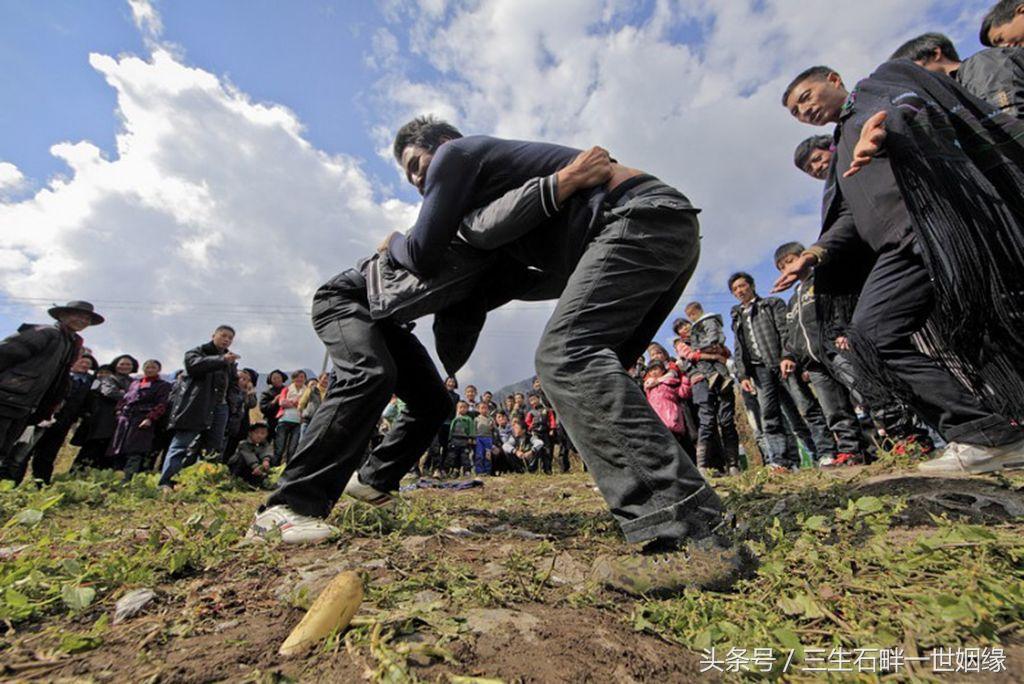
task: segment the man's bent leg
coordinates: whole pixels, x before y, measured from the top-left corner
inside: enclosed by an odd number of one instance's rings
[[[721,504],[648,403],[642,391],[623,366],[621,349],[635,344],[634,335],[656,303],[673,298],[677,300],[696,265],[699,249],[698,224],[694,213],[646,208],[635,213],[628,210],[607,224],[586,251],[575,270],[543,334],[536,356],[536,368],[546,393],[570,437],[590,469],[606,501],[629,542],[638,542],[662,538],[676,540],[708,533],[699,529],[698,507],[721,511]]]
[[[864,453],[865,447],[857,419],[849,402],[846,390],[832,375],[823,370],[809,370],[812,385],[818,398],[829,428],[835,439],[837,452],[859,455]]]
[[[1020,440],[1023,433],[1011,426],[1007,419],[990,411],[942,366],[918,350],[913,344],[912,335],[923,326],[934,305],[933,291],[928,271],[911,244],[903,249],[886,252],[880,256],[866,282],[854,313],[851,326],[855,345],[859,339],[874,347],[886,369],[908,388],[913,409],[948,441],[990,447],[1000,446]]]
[[[395,393],[406,405],[405,411],[401,413],[392,428],[359,469],[359,481],[382,492],[397,491],[401,479],[430,446],[440,424],[453,408],[451,398],[428,352],[411,331],[388,323],[384,328],[384,335],[397,367]]]
[[[359,466],[377,422],[395,386],[396,366],[379,323],[372,321],[364,290],[341,274],[320,289],[314,299],[313,310],[314,329],[326,346],[333,363],[334,379],[321,406],[314,415],[295,453],[290,460],[266,506],[284,505],[302,516],[327,517],[352,474]]]

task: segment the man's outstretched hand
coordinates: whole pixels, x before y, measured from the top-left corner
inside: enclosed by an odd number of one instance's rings
[[[611,159],[607,149],[595,146],[580,153],[566,166],[557,173],[557,201],[561,203],[576,191],[593,187],[604,184],[611,178],[613,171]]]
[[[863,125],[859,139],[854,149],[853,158],[849,167],[844,173],[844,178],[848,178],[857,174],[861,169],[870,164],[873,157],[877,155],[883,146],[887,135],[885,124],[888,112],[880,111],[867,120]]]
[[[808,276],[811,270],[818,260],[814,255],[805,253],[800,256],[783,269],[782,274],[775,282],[771,292],[776,293],[789,289],[797,280]]]

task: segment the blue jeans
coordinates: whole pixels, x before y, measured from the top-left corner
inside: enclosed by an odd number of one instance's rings
[[[203,447],[209,450],[218,452],[222,449],[229,412],[227,404],[221,404],[215,407],[211,426],[204,431],[192,430],[178,430],[174,432],[163,466],[159,486],[169,486],[179,471],[184,467],[189,447],[197,438],[202,437]]]
[[[489,437],[477,437],[475,447],[475,457],[474,470],[476,474],[490,474],[492,471],[492,466],[490,458],[490,453],[493,446],[493,438]]]

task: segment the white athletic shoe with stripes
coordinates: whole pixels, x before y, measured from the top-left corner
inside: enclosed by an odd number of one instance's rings
[[[282,543],[290,544],[315,544],[340,534],[340,530],[321,519],[296,513],[286,505],[276,505],[257,514],[246,535],[247,539],[265,540],[273,535],[274,530],[280,533]]]
[[[940,457],[921,463],[918,469],[930,473],[964,473],[977,474],[993,472],[1006,469],[1024,468],[1024,439],[1013,443],[997,447],[989,447],[952,442],[947,445]]]
[[[353,473],[343,493],[359,501],[378,507],[386,506],[393,502],[393,497],[389,493],[381,491],[371,486],[363,484],[359,479],[358,471]]]

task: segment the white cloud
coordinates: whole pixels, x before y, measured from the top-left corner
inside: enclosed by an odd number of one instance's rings
[[[132,13],[134,23],[147,39],[155,40],[159,39],[162,33],[163,29],[162,19],[150,0],[127,0]]]
[[[17,166],[9,162],[0,162],[0,200],[12,195],[23,189],[27,184],[27,180]]]
[[[111,159],[90,142],[58,143],[50,151],[66,163],[70,171],[24,201],[0,205],[0,285],[10,298],[35,301],[40,315],[50,301],[83,298],[95,301],[109,322],[87,332],[88,343],[105,358],[122,351],[165,359],[169,368],[178,366],[184,350],[207,339],[214,325],[227,321],[239,328],[236,346],[245,363],[261,369],[318,365],[323,351],[312,330],[307,313],[315,287],[371,251],[387,231],[405,227],[413,214],[409,205],[393,200],[378,204],[369,179],[354,158],[324,154],[303,138],[300,120],[284,106],[254,102],[207,71],[186,65],[169,53],[157,48],[150,57],[90,55],[90,63],[116,92],[122,127]],[[7,165],[0,167],[3,178],[17,178]]]

